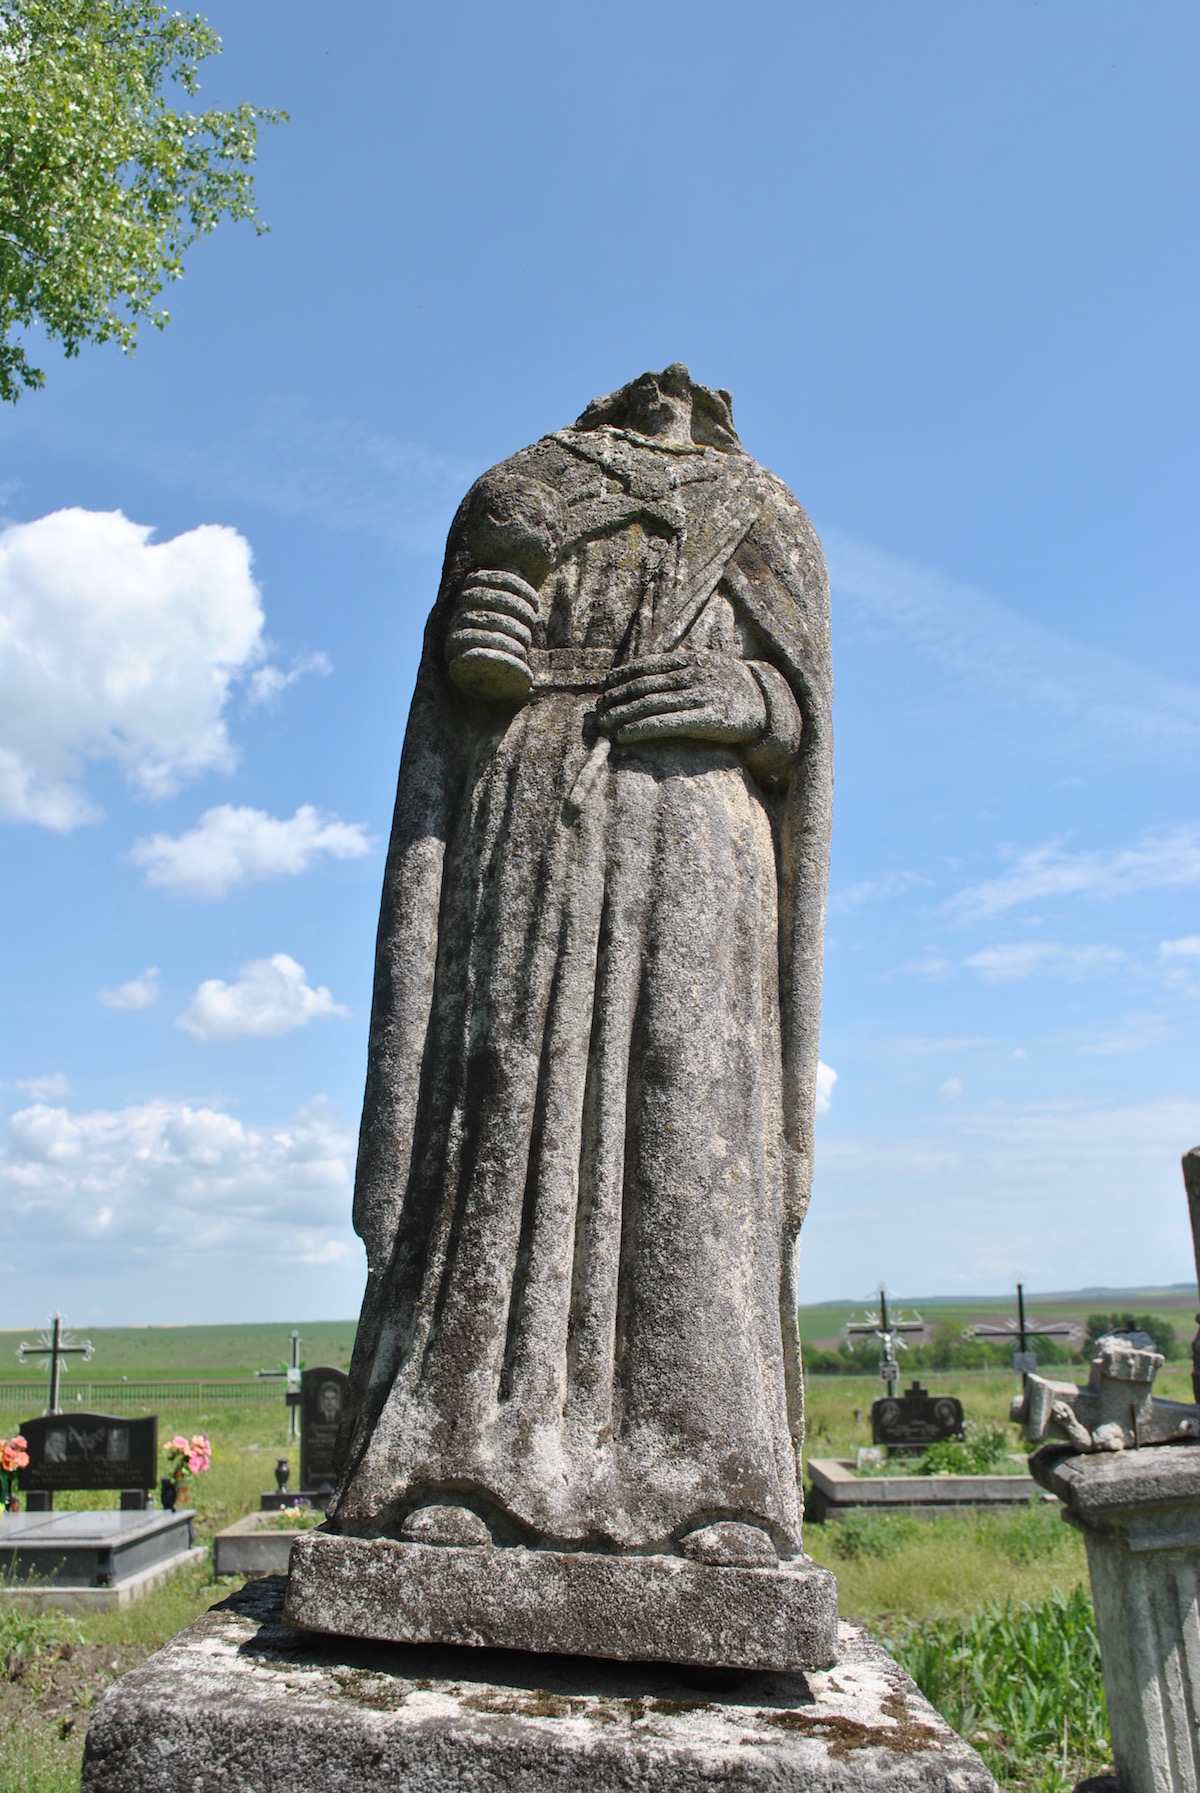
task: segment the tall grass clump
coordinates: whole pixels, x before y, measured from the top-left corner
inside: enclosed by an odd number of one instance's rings
[[[1057,1793],[1104,1766],[1110,1758],[1099,1649],[1091,1602],[1082,1587],[1068,1594],[1056,1591],[1038,1605],[995,1601],[967,1616],[892,1627],[888,1646],[946,1720],[978,1749],[992,1772],[1007,1787]]]
[[[895,1555],[906,1543],[920,1535],[922,1522],[906,1514],[880,1514],[861,1509],[848,1512],[844,1519],[832,1523],[830,1529],[830,1543],[835,1554],[844,1560],[852,1560],[868,1557],[882,1559]]]

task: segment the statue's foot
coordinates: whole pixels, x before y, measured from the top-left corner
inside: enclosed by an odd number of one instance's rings
[[[679,1550],[693,1561],[709,1566],[728,1566],[762,1568],[778,1566],[778,1553],[769,1535],[757,1525],[724,1520],[701,1527],[685,1536],[679,1544]]]
[[[469,1508],[452,1504],[434,1504],[417,1508],[408,1514],[401,1525],[401,1539],[419,1543],[472,1548],[481,1548],[492,1544],[491,1534],[485,1521]]]

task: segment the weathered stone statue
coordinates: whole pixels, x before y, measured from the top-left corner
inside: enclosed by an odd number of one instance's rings
[[[802,1557],[798,1462],[803,1406],[795,1315],[794,1250],[810,1184],[831,783],[829,614],[826,570],[816,534],[790,492],[740,448],[727,394],[699,387],[678,363],[591,404],[580,419],[493,468],[469,491],[452,526],[408,725],[383,897],[355,1209],[370,1266],[352,1373],[345,1467],[326,1527],[294,1559],[288,1616],[315,1629],[578,1650],[580,1601],[605,1607],[598,1653],[717,1661],[712,1605],[745,1588],[746,1633],[772,1634],[771,1599],[792,1642],[761,1647],[792,1662],[832,1658],[833,1582]],[[667,1579],[679,1622],[658,1644],[645,1614],[651,1572]]]
[[[481,478],[455,518],[409,721],[384,893],[355,1209],[371,1264],[342,1437],[344,1471],[326,1527],[296,1538],[283,1608],[271,1577],[250,1582],[105,1693],[89,1723],[83,1793],[177,1793],[181,1785],[314,1793],[398,1793],[398,1789],[811,1793],[998,1793],[993,1779],[870,1636],[837,1620],[834,1578],[802,1556],[797,1456],[802,1420],[792,1255],[809,1188],[830,793],[828,596],[820,545],[791,494],[740,450],[726,394],[706,391],[679,365],[636,381]]]

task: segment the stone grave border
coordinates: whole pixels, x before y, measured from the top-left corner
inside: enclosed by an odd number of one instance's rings
[[[850,1458],[809,1458],[805,1469],[810,1486],[805,1498],[805,1519],[811,1522],[842,1521],[852,1512],[901,1513],[920,1518],[933,1518],[956,1513],[963,1514],[980,1510],[1004,1513],[1015,1512],[1055,1498],[1045,1493],[1030,1475],[947,1474],[920,1476],[857,1476]]]

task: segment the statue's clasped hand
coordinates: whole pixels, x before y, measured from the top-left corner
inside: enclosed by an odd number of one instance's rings
[[[760,739],[767,724],[766,704],[760,686],[747,665],[731,654],[680,649],[669,653],[646,656],[612,671],[597,704],[598,728],[622,747],[677,740],[697,740],[728,745],[751,745]]]
[[[506,570],[488,571],[474,573],[462,588],[446,641],[446,660],[451,679],[468,697],[496,701],[522,701],[530,692],[532,677],[528,656],[538,612],[536,591],[521,575]]]

